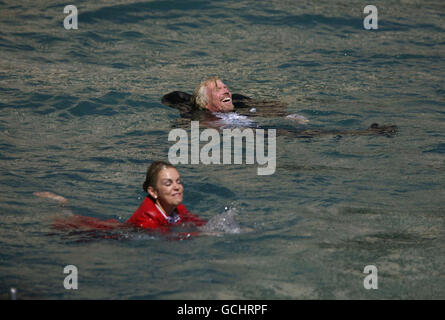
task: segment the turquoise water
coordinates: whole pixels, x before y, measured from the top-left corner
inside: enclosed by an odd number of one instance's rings
[[[114,1],[78,2],[78,30],[63,29],[63,1],[0,1],[0,273],[0,297],[6,298],[11,287],[17,288],[17,298],[72,299],[445,299],[444,250],[445,123],[444,100],[445,6],[442,1],[374,1],[379,11],[379,30],[363,29],[363,1]],[[69,198],[69,209],[75,213],[103,219],[114,218],[123,221],[130,217],[144,196],[141,187],[148,163],[156,159],[166,160],[170,145],[167,135],[179,118],[178,111],[161,105],[161,96],[173,90],[189,92],[205,77],[218,74],[233,92],[263,99],[278,99],[286,104],[288,114],[296,113],[310,119],[307,128],[334,130],[354,130],[368,127],[371,123],[396,124],[400,128],[396,137],[366,136],[322,136],[311,139],[277,138],[277,170],[272,176],[257,176],[257,165],[179,165],[185,186],[185,203],[190,210],[209,220],[231,206],[237,209],[236,223],[252,232],[199,237],[184,241],[170,241],[146,234],[133,234],[124,240],[96,239],[82,243],[77,235],[52,234],[51,220],[67,213],[55,203],[32,196],[33,191],[52,191]],[[63,268],[72,264],[79,268],[79,290],[65,290]],[[378,267],[378,290],[366,290],[363,286],[365,265]],[[260,119],[263,124],[284,128],[296,126],[289,118]]]

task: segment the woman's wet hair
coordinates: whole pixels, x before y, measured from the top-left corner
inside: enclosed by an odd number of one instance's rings
[[[193,93],[191,100],[193,107],[197,109],[205,109],[206,106],[209,100],[207,93],[207,86],[210,82],[214,82],[216,87],[218,80],[222,80],[218,77],[216,76],[214,77],[208,78],[201,82],[196,88]]]
[[[159,173],[164,169],[168,168],[172,168],[176,169],[174,166],[169,163],[162,161],[155,161],[148,167],[145,181],[142,186],[144,191],[148,193],[148,187],[152,186],[152,188],[156,189],[156,183],[158,179]]]

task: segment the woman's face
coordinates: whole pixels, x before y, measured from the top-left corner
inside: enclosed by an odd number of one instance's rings
[[[150,186],[148,191],[151,196],[158,200],[164,209],[169,213],[178,205],[182,202],[183,198],[183,187],[180,176],[178,172],[175,168],[163,168],[159,173],[156,184],[156,190],[151,187]]]

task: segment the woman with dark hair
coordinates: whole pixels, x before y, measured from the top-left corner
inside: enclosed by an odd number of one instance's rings
[[[52,225],[58,229],[99,229],[106,230],[129,226],[138,228],[151,229],[160,229],[165,232],[172,226],[194,226],[198,227],[204,225],[206,221],[190,213],[182,203],[184,190],[179,173],[174,166],[168,163],[160,161],[154,161],[147,170],[146,180],[143,184],[143,188],[148,194],[140,206],[126,222],[122,223],[114,219],[110,219],[105,221],[95,218],[77,215],[73,215],[68,218],[56,220]],[[34,195],[55,200],[63,204],[67,203],[67,199],[51,192],[35,192]]]
[[[182,203],[184,190],[179,173],[173,165],[160,161],[155,161],[148,169],[143,188],[148,194],[140,206],[126,223],[136,227],[153,229],[161,227],[167,227],[171,225],[182,225],[189,224],[197,226],[202,226],[206,222],[197,216],[190,213]]]

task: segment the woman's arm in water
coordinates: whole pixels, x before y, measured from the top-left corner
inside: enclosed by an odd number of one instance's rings
[[[67,215],[73,215],[72,211],[68,208],[64,206],[68,203],[68,200],[64,197],[56,194],[52,192],[34,192],[33,195],[38,197],[51,199],[52,200],[57,201],[62,208],[62,212]]]
[[[34,192],[33,195],[38,197],[51,199],[56,201],[60,203],[59,204],[63,205],[67,203],[69,201],[64,197],[51,192]]]

